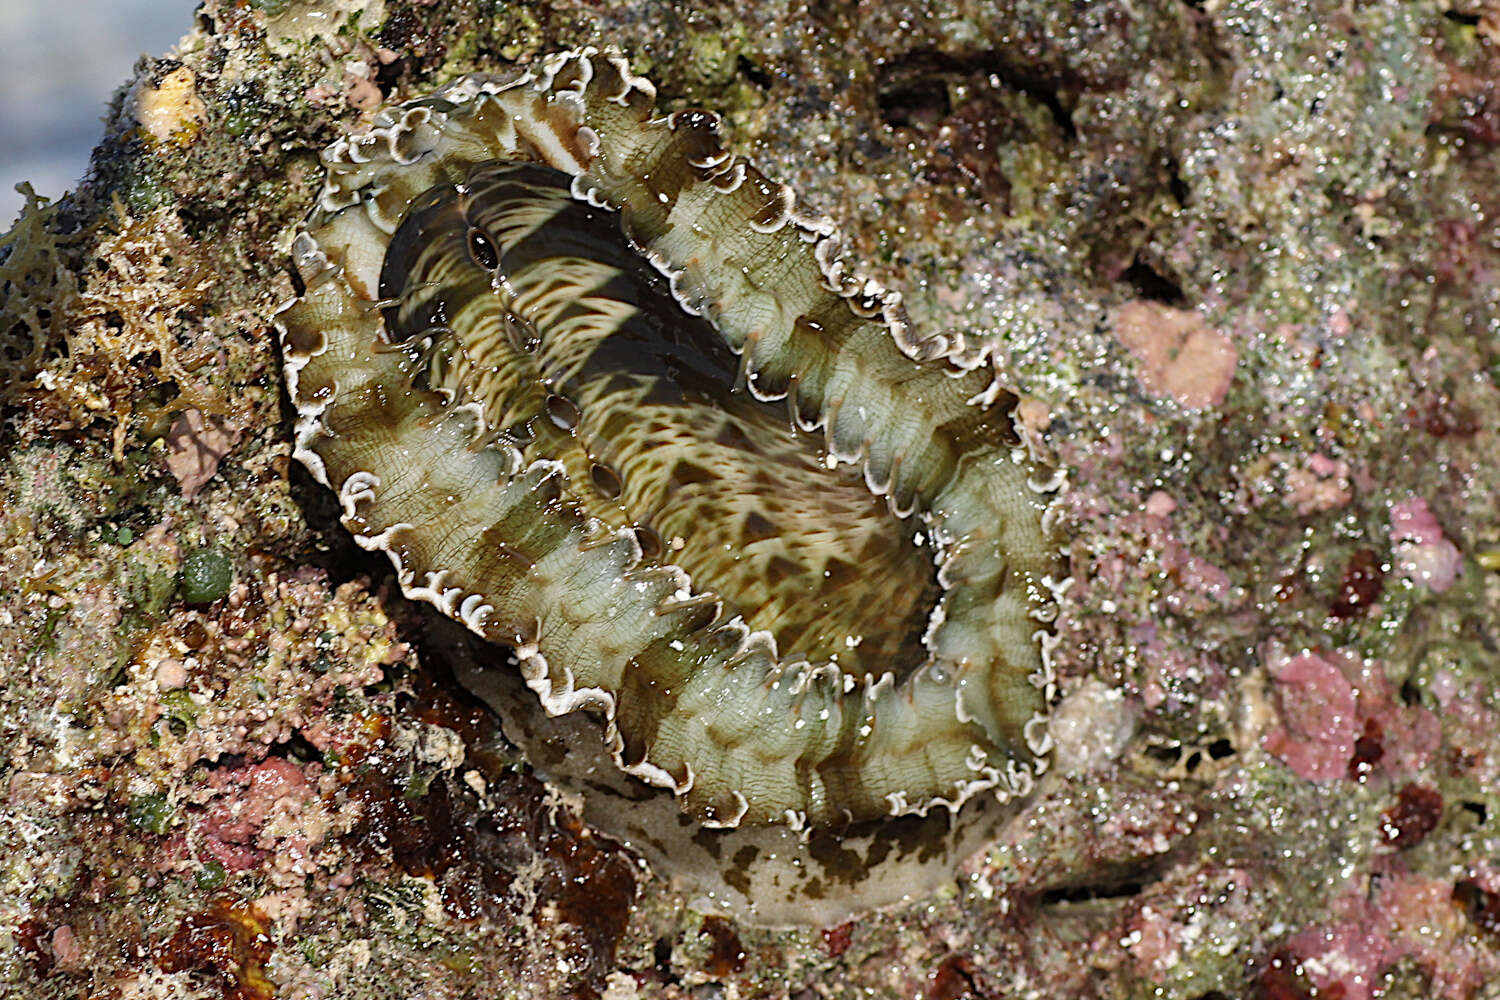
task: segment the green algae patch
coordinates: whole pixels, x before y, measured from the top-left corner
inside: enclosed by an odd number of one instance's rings
[[[127,816],[131,823],[138,828],[158,835],[166,833],[173,825],[175,813],[166,795],[157,793],[136,796],[131,801],[127,809]]]
[[[190,604],[208,604],[223,598],[227,593],[233,581],[234,573],[232,563],[226,555],[215,549],[202,549],[189,554],[183,562],[179,589],[183,600]]]

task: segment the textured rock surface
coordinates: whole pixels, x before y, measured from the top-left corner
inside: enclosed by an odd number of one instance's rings
[[[756,8],[748,20],[720,6],[207,1],[183,50],[121,91],[90,175],[63,205],[27,212],[0,249],[5,458],[0,470],[0,989],[19,996],[456,996],[498,992],[550,996],[1491,996],[1500,973],[1495,645],[1500,559],[1494,438],[1500,341],[1495,185],[1500,107],[1496,12],[1480,3],[1346,5],[1037,3]],[[620,44],[672,105],[725,111],[733,142],[849,233],[851,256],[904,295],[915,323],[991,337],[1048,458],[1070,471],[1064,523],[1075,582],[1059,621],[1068,789],[1033,805],[1016,835],[979,855],[938,899],[821,932],[770,934],[703,917],[548,800],[478,707],[455,696],[423,620],[336,528],[328,499],[289,464],[289,425],[268,316],[291,292],[286,249],[319,179],[315,151],[382,101],[554,48]]]

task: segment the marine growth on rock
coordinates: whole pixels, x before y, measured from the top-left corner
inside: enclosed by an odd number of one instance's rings
[[[1011,421],[1014,404],[981,347],[953,334],[925,336],[904,319],[898,296],[847,272],[829,224],[794,212],[792,192],[723,147],[712,113],[657,114],[654,88],[616,55],[585,50],[548,56],[520,77],[469,76],[431,96],[383,112],[369,131],[340,139],[326,151],[327,183],[292,253],[305,291],[279,315],[289,390],[297,408],[296,456],[341,499],[344,523],[363,547],[388,552],[404,589],[515,656],[522,679],[550,716],[571,716],[573,767],[591,787],[611,784],[657,818],[612,809],[614,831],[724,903],[760,921],[829,920],[921,890],[1025,791],[1047,760],[1047,623],[1062,570],[1046,524],[1048,477],[1029,460]],[[503,650],[479,645],[481,663],[464,680],[479,689],[515,670]]]

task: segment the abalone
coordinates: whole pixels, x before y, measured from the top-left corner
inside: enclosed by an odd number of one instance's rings
[[[578,745],[571,779],[645,801],[656,787],[655,814],[604,821],[653,858],[691,871],[702,889],[762,922],[821,921],[906,895],[992,826],[1046,765],[1048,625],[1062,568],[1046,523],[1050,475],[1033,464],[1011,421],[1016,402],[980,345],[954,334],[923,337],[904,317],[898,296],[849,273],[830,224],[795,213],[792,192],[724,148],[712,113],[657,114],[654,89],[617,54],[583,50],[552,55],[514,78],[475,76],[381,114],[372,130],[340,139],[324,153],[328,180],[292,252],[304,291],[278,315],[289,391],[298,412],[295,455],[340,498],[344,523],[362,546],[388,552],[403,588],[495,646],[471,643],[464,682],[503,703],[521,742]],[[497,693],[515,676],[575,733],[516,718],[513,697]],[[878,866],[903,873],[861,890]]]

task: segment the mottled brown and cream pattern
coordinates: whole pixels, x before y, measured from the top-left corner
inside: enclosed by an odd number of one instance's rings
[[[707,828],[785,824],[792,830],[847,831],[888,818],[955,810],[982,792],[1006,798],[1028,788],[1047,751],[1045,625],[1061,571],[1043,520],[1049,497],[1012,427],[1013,404],[982,351],[955,335],[922,338],[902,319],[898,297],[844,272],[828,224],[793,213],[791,192],[723,148],[710,113],[655,114],[654,90],[614,54],[560,53],[511,83],[476,76],[387,114],[370,133],[340,140],[325,155],[329,180],[293,256],[306,292],[280,314],[289,388],[299,411],[296,455],[341,498],[345,523],[364,546],[389,552],[408,595],[429,601],[482,637],[515,650],[526,682],[552,715],[588,708],[603,716],[607,750],[623,772],[673,792],[685,817]]]

